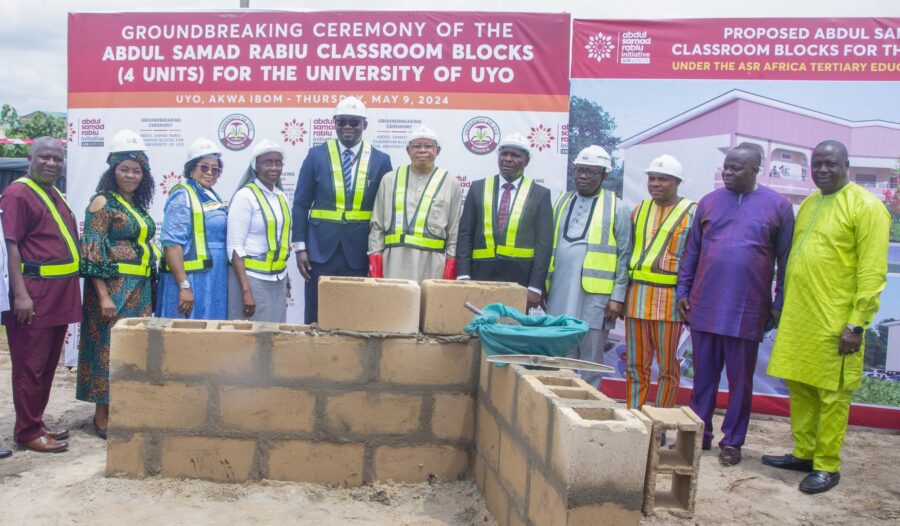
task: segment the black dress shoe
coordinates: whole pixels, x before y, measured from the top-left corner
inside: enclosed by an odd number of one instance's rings
[[[760,458],[763,464],[777,468],[805,472],[811,472],[813,469],[813,464],[812,460],[800,459],[790,453],[781,456],[771,455],[764,455]]]
[[[800,482],[799,487],[800,491],[810,494],[814,494],[826,492],[838,484],[840,477],[840,472],[831,473],[824,471],[814,471],[809,474]]]
[[[96,421],[96,416],[93,421],[93,426],[94,430],[98,437],[99,437],[104,440],[107,440],[107,428],[103,428],[99,427]]]
[[[12,456],[12,451],[8,449],[0,449],[0,459],[5,458]]]
[[[740,448],[725,445],[720,447],[719,461],[722,466],[731,466],[740,463],[741,459],[741,452]]]

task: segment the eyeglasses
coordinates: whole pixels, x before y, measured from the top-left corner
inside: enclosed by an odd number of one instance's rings
[[[590,168],[584,165],[576,165],[575,170],[575,174],[584,173],[591,177],[598,177],[602,176],[606,174],[606,170],[603,168]]]
[[[217,166],[213,166],[205,164],[198,164],[197,166],[203,174],[211,173],[213,176],[217,176],[221,174],[222,170]]]
[[[264,161],[260,161],[259,163],[262,167],[267,168],[282,168],[284,165],[283,161],[279,160],[266,160]]]
[[[350,125],[349,126],[354,128],[358,127],[362,124],[363,120],[356,118],[336,118],[335,121],[336,125],[340,128]]]

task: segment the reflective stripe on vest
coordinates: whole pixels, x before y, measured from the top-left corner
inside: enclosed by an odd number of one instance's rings
[[[158,248],[148,239],[149,235],[149,228],[147,223],[139,213],[121,195],[116,192],[110,192],[114,197],[136,221],[139,227],[139,231],[137,243],[142,248],[141,261],[139,264],[117,263],[118,270],[121,275],[128,275],[142,277],[149,277],[151,273],[151,263],[150,259],[151,253],[156,257],[159,258]]]
[[[335,207],[332,211],[316,207],[310,211],[310,218],[336,222],[357,222],[370,221],[372,214],[371,210],[367,211],[361,210],[363,198],[367,181],[369,162],[372,152],[372,145],[363,141],[359,161],[356,165],[356,172],[352,206],[350,210],[346,210],[347,199],[340,156],[338,149],[338,141],[331,139],[326,144],[329,156],[335,195]]]
[[[485,242],[485,248],[472,250],[472,259],[490,259],[500,256],[512,259],[530,259],[534,257],[534,248],[523,248],[515,246],[518,229],[524,207],[532,186],[532,180],[523,176],[522,181],[519,188],[508,219],[505,241],[503,245],[496,246],[494,239],[494,227],[493,204],[496,200],[495,187],[495,179],[500,176],[493,176],[485,179],[483,198],[483,234]]]
[[[640,206],[635,221],[635,245],[629,264],[629,273],[633,281],[643,283],[666,287],[674,287],[677,282],[677,272],[669,272],[659,269],[659,261],[664,253],[675,228],[696,203],[686,198],[681,198],[671,209],[657,231],[652,237],[647,234],[652,222],[651,218],[655,216],[658,210],[657,205],[650,199],[643,201]]]
[[[390,234],[385,237],[385,246],[392,246],[405,245],[430,250],[443,251],[445,247],[445,240],[426,236],[426,222],[432,206],[434,197],[442,185],[447,174],[446,170],[436,168],[429,177],[424,193],[415,210],[412,233],[408,233],[405,209],[408,186],[408,177],[409,165],[400,167],[397,171],[394,183],[394,212]]]
[[[172,188],[170,193],[173,194],[179,189],[184,189],[188,197],[192,216],[193,238],[193,245],[197,254],[190,260],[184,260],[184,271],[187,273],[205,270],[212,267],[212,262],[208,255],[209,251],[207,241],[205,234],[205,226],[203,208],[196,191],[193,187],[187,184],[179,183]],[[170,270],[165,262],[165,258],[160,260],[160,270],[166,272]]]
[[[17,179],[14,183],[23,183],[32,190],[45,205],[56,223],[67,250],[68,256],[65,261],[41,263],[37,262],[23,261],[21,267],[23,275],[36,278],[61,278],[79,274],[80,257],[79,250],[74,238],[62,218],[56,206],[48,194],[28,176]],[[65,198],[57,188],[53,187],[74,217],[75,215]]]
[[[597,294],[610,294],[614,288],[617,259],[616,249],[617,245],[614,233],[616,205],[616,193],[603,188],[595,199],[588,226],[587,239],[587,252],[582,264],[582,287],[585,292]],[[555,257],[563,215],[576,194],[571,192],[559,197],[554,207],[554,232],[553,253],[551,257],[546,287],[549,292],[552,273],[555,268]]]
[[[290,212],[285,197],[281,194],[277,194],[283,217],[283,222],[280,235],[276,235],[276,220],[274,212],[262,191],[254,181],[244,185],[253,192],[263,213],[263,217],[266,228],[268,249],[264,260],[245,257],[244,261],[246,269],[265,274],[275,274],[285,270],[289,251],[290,221]]]

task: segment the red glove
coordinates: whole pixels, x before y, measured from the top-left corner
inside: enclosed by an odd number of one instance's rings
[[[383,278],[383,257],[381,253],[369,255],[369,277],[376,278]]]
[[[445,262],[445,267],[443,277],[443,279],[448,280],[455,280],[457,275],[457,264],[455,258],[447,258]]]

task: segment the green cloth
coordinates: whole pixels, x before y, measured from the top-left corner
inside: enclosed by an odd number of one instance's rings
[[[840,454],[848,422],[852,391],[843,389],[836,391],[821,389],[799,382],[787,380],[786,384],[790,395],[790,405],[791,429],[795,445],[792,454],[798,459],[813,460],[813,469],[833,473],[839,471],[841,461]]]
[[[558,316],[545,315],[541,316],[527,316],[515,309],[499,303],[494,303],[483,308],[484,315],[475,315],[464,331],[469,334],[477,332],[484,350],[488,355],[505,354],[526,354],[552,356],[564,356],[569,350],[578,346],[589,329],[587,322],[566,315]],[[504,317],[514,319],[519,325],[502,324],[497,322]]]
[[[792,248],[786,269],[785,300],[776,338],[767,371],[769,375],[799,382],[830,391],[859,389],[861,382],[864,350],[845,356],[838,355],[839,336],[848,324],[868,327],[879,308],[879,295],[886,286],[887,258],[890,223],[889,215],[883,203],[867,190],[851,182],[838,192],[824,197],[819,190],[804,200],[797,215]]]

